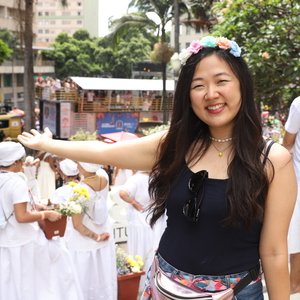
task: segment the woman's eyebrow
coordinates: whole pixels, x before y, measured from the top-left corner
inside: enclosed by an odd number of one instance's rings
[[[212,77],[216,77],[224,75],[229,76],[233,76],[226,72],[221,72],[216,74]],[[199,80],[203,80],[203,78],[201,77],[197,77],[195,78],[194,79],[193,77],[192,82],[195,81]]]

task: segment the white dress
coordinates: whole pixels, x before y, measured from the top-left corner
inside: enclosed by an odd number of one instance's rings
[[[18,223],[13,212],[14,204],[28,202],[28,212],[32,206],[26,183],[16,173],[0,173],[0,199],[5,215],[10,217],[5,228],[0,229],[0,299],[19,300],[63,299],[72,300],[84,300],[75,267],[70,255],[66,249],[61,247],[59,243],[53,240],[47,240],[39,227],[37,222],[27,223]]]
[[[46,153],[43,158],[40,162],[40,166],[38,170],[38,181],[40,190],[41,198],[42,199],[47,200],[51,200],[51,198],[55,190],[55,173],[51,168],[49,163],[45,161],[44,161],[47,156],[51,155],[50,153]]]
[[[147,272],[151,265],[153,258],[162,234],[166,226],[165,216],[160,219],[155,225],[153,230],[149,224],[149,220],[147,217],[148,211],[141,212],[135,209],[132,205],[128,205],[127,213],[128,229],[127,252],[134,257],[137,255],[141,256],[145,264],[143,269]],[[129,195],[146,209],[151,202],[151,200],[148,192],[149,180],[149,176],[146,174],[137,173],[130,177],[122,188],[123,190],[127,191]],[[143,288],[146,275],[141,277],[140,288]]]
[[[123,185],[126,183],[127,179],[131,177],[132,175],[132,170],[124,169],[118,169],[118,172],[115,178],[115,181],[114,186],[118,186]]]
[[[98,242],[88,237],[82,235],[72,227],[72,229],[67,241],[67,246],[72,256],[78,272],[80,279],[81,286],[83,290],[85,300],[90,300],[94,299],[101,300],[117,300],[117,280],[116,265],[115,244],[113,234],[112,226],[108,217],[106,217],[103,223],[99,225],[89,218],[93,218],[93,213],[94,201],[103,201],[104,206],[108,211],[107,204],[108,185],[103,191],[97,192],[84,183],[79,183],[79,187],[81,185],[86,187],[92,199],[86,203],[89,208],[87,214],[83,214],[82,223],[88,228],[98,234],[106,232],[110,232],[110,237],[108,241],[102,241]],[[103,169],[101,175],[108,177],[105,171]],[[102,193],[104,197],[100,197]]]
[[[29,166],[24,165],[24,174],[26,175],[27,179],[27,184],[31,191],[35,199],[35,201],[39,202],[41,198],[40,193],[39,185],[37,180],[36,177],[37,169],[35,165]]]

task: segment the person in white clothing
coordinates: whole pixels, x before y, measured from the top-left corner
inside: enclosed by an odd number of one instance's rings
[[[83,186],[87,189],[90,196],[89,200],[85,202],[87,209],[84,213],[73,215],[72,218],[73,227],[71,230],[70,235],[67,241],[67,246],[72,256],[78,272],[85,299],[110,300],[117,300],[117,280],[116,265],[115,246],[112,229],[112,226],[108,217],[107,197],[108,191],[108,177],[106,172],[98,165],[79,162],[77,165],[80,173],[85,178],[75,187]]]
[[[37,157],[35,160],[33,156],[27,156],[24,163],[23,167],[23,171],[27,178],[27,183],[35,199],[35,201],[40,202],[40,198],[41,200],[39,185],[36,177],[38,168],[40,163],[40,161]]]
[[[298,293],[300,292],[300,97],[297,97],[292,103],[290,108],[289,115],[287,121],[285,125],[285,133],[283,139],[283,145],[292,153],[293,157],[293,161],[297,179],[298,185],[298,192],[297,199],[293,214],[290,225],[289,232],[288,241],[288,245],[290,257],[290,272],[291,290],[291,294]]]
[[[84,300],[79,283],[75,268],[69,253],[66,249],[61,247],[59,243],[53,240],[47,240],[43,232],[39,227],[37,221],[44,219],[48,219],[51,221],[56,221],[61,218],[61,214],[53,211],[37,211],[45,208],[40,205],[36,205],[29,191],[26,183],[17,173],[21,171],[23,163],[22,159],[25,155],[25,150],[19,143],[11,142],[2,142],[0,146],[0,211],[5,217],[6,223],[4,223],[0,229],[0,299],[19,300],[28,299],[32,300],[51,299]]]
[[[163,216],[159,222],[155,224],[154,228],[151,228],[147,215],[148,215],[147,208],[151,203],[151,199],[148,191],[149,185],[149,171],[141,171],[130,177],[119,192],[120,197],[128,204],[127,212],[128,230],[127,250],[128,254],[133,256],[137,255],[141,256],[144,262],[144,270],[148,270],[151,265],[155,252],[157,249],[160,238],[165,229],[166,225],[165,215]],[[142,275],[140,282],[140,288],[143,288],[146,275]]]

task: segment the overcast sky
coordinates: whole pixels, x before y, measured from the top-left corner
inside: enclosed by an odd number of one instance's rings
[[[104,36],[108,34],[108,28],[107,23],[108,25],[108,19],[112,16],[116,17],[120,17],[121,15],[126,13],[127,11],[128,4],[130,3],[130,0],[99,0],[99,36],[103,37]]]

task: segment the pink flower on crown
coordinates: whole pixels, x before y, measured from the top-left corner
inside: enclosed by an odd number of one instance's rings
[[[219,48],[224,49],[229,49],[230,47],[230,42],[227,38],[221,37],[217,37],[219,38],[215,38],[216,42],[216,44]]]
[[[200,43],[200,41],[198,40],[194,40],[187,49],[188,52],[191,53],[195,54],[199,52],[199,49],[200,51],[203,47]]]

